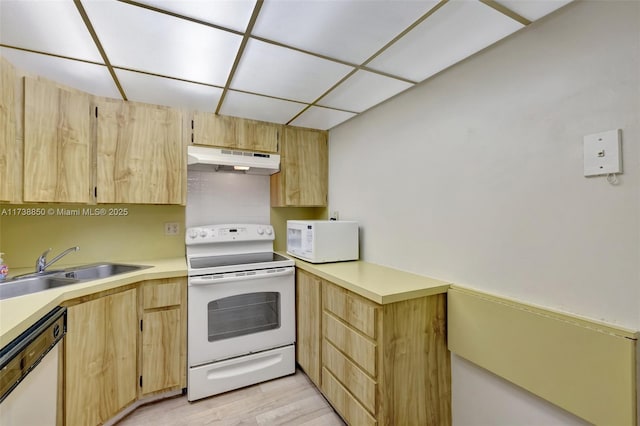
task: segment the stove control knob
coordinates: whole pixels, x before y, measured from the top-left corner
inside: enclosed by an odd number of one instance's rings
[[[272,229],[273,228],[270,227],[266,228],[266,234],[270,236],[271,234],[272,236]]]
[[[193,228],[188,231],[188,235],[190,239],[194,239],[196,238],[198,234],[198,230]]]
[[[264,233],[264,229],[262,227],[258,227],[257,230],[258,235],[263,235]]]
[[[206,238],[207,236],[207,231],[206,229],[202,229],[199,234],[202,238]]]

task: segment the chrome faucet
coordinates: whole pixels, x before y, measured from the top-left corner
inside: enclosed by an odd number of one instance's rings
[[[47,262],[46,257],[51,250],[50,248],[43,252],[39,257],[36,262],[35,271],[37,273],[42,273],[51,265],[59,260],[63,257],[71,252],[79,251],[79,246],[75,246],[68,249],[64,251],[52,259],[51,261]]]

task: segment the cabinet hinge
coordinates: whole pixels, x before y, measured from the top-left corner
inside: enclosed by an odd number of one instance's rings
[[[98,108],[96,105],[95,110],[95,115],[97,119],[98,116]]]
[[[191,120],[191,128],[193,131],[194,127],[194,120]]]
[[[142,389],[143,383],[143,379],[141,375],[139,378],[139,385]]]
[[[140,320],[140,330],[142,333],[143,329],[143,320]]]
[[[192,132],[191,137],[191,141],[193,144],[194,140],[194,136]]]

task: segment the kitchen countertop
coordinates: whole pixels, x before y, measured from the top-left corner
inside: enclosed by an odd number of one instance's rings
[[[187,267],[185,259],[181,258],[127,261],[122,263],[152,266],[146,269],[118,275],[108,278],[95,280],[8,299],[0,300],[0,347],[3,347],[56,306],[66,301],[145,280],[187,276]],[[379,304],[384,304],[444,293],[448,290],[451,283],[363,261],[354,261],[318,264],[313,264],[293,258],[297,267],[351,291]]]
[[[436,279],[407,272],[363,261],[352,261],[317,264],[309,263],[292,257],[284,253],[282,254],[288,257],[294,259],[297,267],[322,278],[379,304],[387,304],[415,298],[446,293],[451,283]]]
[[[94,280],[7,299],[0,301],[0,347],[3,347],[52,309],[65,301],[130,284],[147,280],[187,276],[187,267],[185,257],[166,259],[126,261],[121,263],[150,266],[152,267],[137,271],[126,273],[103,279]]]

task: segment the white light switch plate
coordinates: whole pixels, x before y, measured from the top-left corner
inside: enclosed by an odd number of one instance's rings
[[[603,175],[622,172],[621,144],[620,141],[621,129],[613,130],[584,136],[584,176],[590,176]]]

